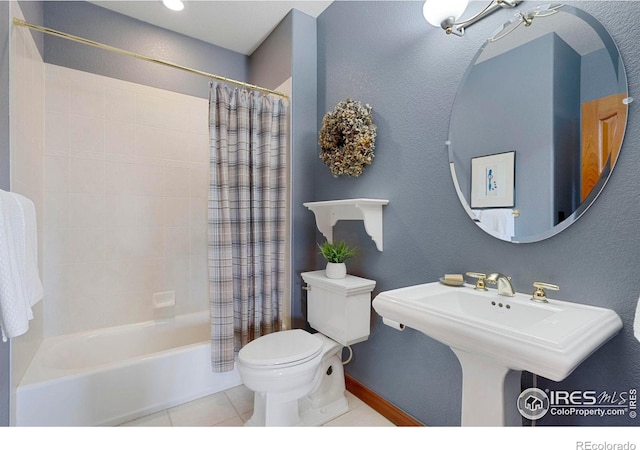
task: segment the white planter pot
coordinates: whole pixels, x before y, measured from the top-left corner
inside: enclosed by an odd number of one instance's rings
[[[326,268],[325,273],[328,278],[335,279],[341,279],[346,277],[347,272],[345,263],[334,263],[328,262]]]

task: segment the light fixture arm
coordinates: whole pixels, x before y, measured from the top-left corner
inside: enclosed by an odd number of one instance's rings
[[[477,22],[503,8],[513,8],[520,4],[524,0],[491,0],[487,6],[477,14],[466,20],[459,22],[455,22],[453,17],[448,18],[441,23],[441,26],[447,34],[452,34],[463,37],[465,29]]]

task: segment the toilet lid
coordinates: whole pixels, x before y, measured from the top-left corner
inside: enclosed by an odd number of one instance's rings
[[[281,331],[263,336],[249,343],[240,350],[238,357],[245,364],[253,366],[277,366],[289,364],[297,362],[301,363],[316,356],[321,352],[323,345],[323,341],[311,334],[301,329]]]

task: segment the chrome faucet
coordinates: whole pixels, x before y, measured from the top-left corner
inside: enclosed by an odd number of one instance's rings
[[[511,283],[511,277],[495,272],[497,273],[492,273],[487,276],[486,281],[492,284],[497,284],[498,295],[501,295],[511,297],[515,296],[515,291]]]

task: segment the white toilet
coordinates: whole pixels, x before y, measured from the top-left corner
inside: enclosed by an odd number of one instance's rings
[[[307,306],[307,321],[318,333],[312,334],[300,329],[276,332],[253,340],[239,351],[237,365],[240,376],[244,384],[255,393],[253,415],[246,426],[315,426],[323,424],[348,411],[341,353],[342,348],[368,339],[370,327],[371,293],[375,286],[375,281],[348,275],[343,279],[328,279],[323,271],[301,273],[308,287]]]

